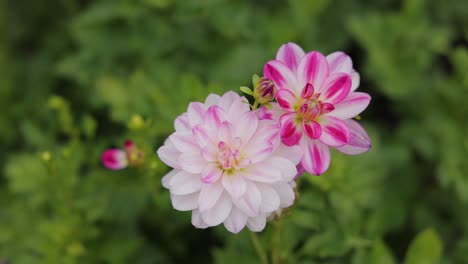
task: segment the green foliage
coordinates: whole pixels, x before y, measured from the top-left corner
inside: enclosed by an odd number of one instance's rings
[[[173,210],[168,191],[161,187],[160,179],[169,169],[155,156],[155,151],[173,129],[173,119],[186,110],[189,101],[202,101],[208,94],[240,89],[249,94],[252,74],[261,74],[264,63],[273,58],[280,45],[291,40],[307,49],[327,53],[337,50],[348,52],[361,76],[360,90],[369,93],[374,100],[360,118],[374,142],[371,152],[358,156],[348,156],[333,151],[331,168],[321,177],[303,175],[298,184],[300,196],[294,207],[284,213],[281,222],[270,222],[258,239],[270,262],[289,263],[406,263],[468,263],[468,163],[468,108],[466,103],[468,91],[468,1],[396,0],[245,1],[212,0],[200,1],[151,0],[37,1],[18,0],[0,4],[0,104],[4,107],[0,119],[0,262],[33,264],[80,263],[260,263],[246,229],[236,236],[219,227],[200,231],[191,226],[189,213]],[[106,148],[121,147],[128,137],[146,154],[143,166],[110,172],[100,164],[100,156]]]

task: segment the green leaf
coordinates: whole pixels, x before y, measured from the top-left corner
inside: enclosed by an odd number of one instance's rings
[[[431,229],[428,229],[418,234],[409,247],[406,256],[404,264],[426,264],[437,263],[441,257],[442,251],[442,244],[439,237],[435,231]]]
[[[248,87],[244,86],[241,86],[240,89],[241,91],[249,95],[253,95],[253,91]]]
[[[370,254],[368,263],[390,264],[395,264],[396,262],[391,252],[388,248],[383,242],[379,240],[374,245]]]

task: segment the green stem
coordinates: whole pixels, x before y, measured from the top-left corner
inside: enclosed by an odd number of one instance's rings
[[[278,218],[274,223],[275,225],[275,229],[274,236],[272,242],[272,263],[274,264],[278,264],[281,262],[280,255],[280,243],[281,239],[282,223],[282,218]]]
[[[252,110],[256,110],[258,107],[259,103],[256,99],[252,107]]]
[[[255,249],[260,259],[262,264],[268,264],[268,259],[266,254],[257,236],[257,234],[251,231],[248,233],[250,234],[250,238]]]

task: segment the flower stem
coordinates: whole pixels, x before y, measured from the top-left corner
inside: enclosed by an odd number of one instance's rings
[[[248,233],[250,234],[250,238],[255,249],[260,259],[262,264],[268,264],[268,261],[267,256],[257,236],[257,234],[251,231]]]
[[[280,243],[281,239],[282,223],[282,219],[281,217],[275,221],[274,222],[275,226],[275,230],[272,242],[272,263],[275,264],[280,264]]]
[[[252,110],[256,110],[258,107],[259,103],[256,99],[252,107]]]

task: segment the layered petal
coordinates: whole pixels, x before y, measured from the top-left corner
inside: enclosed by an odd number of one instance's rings
[[[199,153],[183,153],[177,158],[177,163],[181,169],[188,172],[193,174],[197,174],[201,173],[207,164],[207,163]]]
[[[351,93],[352,92],[354,91],[359,87],[360,83],[360,76],[358,72],[354,71],[353,70],[351,74],[350,74],[352,81]]]
[[[198,208],[198,202],[197,197],[198,199],[198,193],[191,193],[193,194],[183,195],[176,195],[172,194],[171,197],[172,204],[175,209],[181,211],[189,211]]]
[[[319,90],[323,83],[329,75],[329,69],[327,61],[325,57],[319,52],[314,51],[306,54],[301,60],[298,66],[297,71],[297,76],[298,84],[301,90],[307,83],[311,83],[314,87],[314,88]]]
[[[348,143],[350,137],[350,133],[348,128],[345,122],[337,118],[330,116],[325,116],[321,118],[322,132],[320,139],[321,142],[329,146],[337,147],[338,146],[342,146]]]
[[[263,71],[264,73],[264,77],[268,78],[268,79],[272,80],[278,89],[287,89],[292,90],[296,89],[296,84],[297,84],[295,75],[293,73],[286,65],[281,62],[276,60],[272,60],[267,63],[264,67]]]
[[[168,140],[166,140],[165,144],[158,149],[157,152],[158,155],[161,160],[162,161],[169,166],[175,168],[179,168],[179,166],[177,162],[178,157],[180,156],[181,152],[176,149],[172,143]]]
[[[305,54],[301,47],[300,48],[297,44],[290,42],[289,43],[283,44],[278,51],[276,55],[276,60],[280,61],[286,65],[291,71],[295,72],[300,61]]]
[[[218,164],[213,162],[214,163],[208,163],[203,169],[200,175],[200,178],[203,183],[207,183],[208,184],[218,181],[223,173],[223,171],[219,166]]]
[[[215,226],[220,224],[224,222],[230,214],[232,209],[233,205],[231,200],[226,192],[224,192],[211,209],[201,212],[201,216],[204,222],[209,226]]]
[[[247,225],[247,226],[251,231],[256,232],[260,232],[265,228],[266,224],[266,217],[263,215],[258,215],[260,216],[248,218]]]
[[[336,104],[342,101],[347,97],[350,92],[352,81],[351,83],[351,78],[348,74],[342,73],[337,73],[330,76],[325,82],[321,97],[324,102],[332,104]]]
[[[199,102],[191,102],[188,107],[187,113],[187,117],[190,125],[192,127],[196,125],[201,124],[203,121],[204,116],[206,112],[207,107],[203,104]]]
[[[260,207],[260,211],[262,212],[269,213],[278,210],[280,207],[280,198],[276,190],[269,185],[262,184],[258,184],[257,186],[259,191],[260,191],[262,202]]]
[[[300,128],[296,125],[296,114],[294,113],[288,113],[281,116],[280,121],[281,128],[280,135],[281,138],[283,143],[288,146],[292,146],[298,143],[302,136],[302,132]]]
[[[258,189],[254,183],[248,182],[247,181],[246,191],[243,196],[237,199],[233,199],[235,206],[239,208],[245,214],[250,217],[255,217],[259,214],[260,206],[262,201],[261,199],[261,195]]]
[[[229,175],[225,175],[222,179],[222,184],[226,191],[235,199],[236,199],[242,196],[246,192],[247,184],[243,177],[241,173],[235,173],[237,174]]]
[[[179,171],[177,174],[173,175],[169,183],[171,193],[177,195],[184,195],[193,193],[197,192],[201,189],[202,183],[200,180],[198,175],[185,172],[186,171]]]
[[[318,140],[304,139],[300,143],[303,149],[304,153],[303,160],[302,158],[301,164],[305,170],[309,173],[316,175],[320,175],[324,173],[328,169],[330,162],[330,151],[328,147],[319,141]]]
[[[276,95],[276,99],[278,103],[281,107],[282,108],[287,111],[290,112],[294,111],[294,106],[297,102],[298,100],[294,93],[287,89],[281,89],[277,91]]]
[[[201,190],[197,199],[199,207],[199,210],[203,212],[204,211],[211,209],[216,203],[223,193],[224,192],[224,188],[221,183],[221,181],[220,181],[209,184],[203,184],[201,188]]]
[[[302,124],[303,129],[307,136],[311,138],[311,139],[315,139],[320,138],[320,137],[322,134],[322,129],[319,123],[318,123],[314,121],[308,121],[304,120],[303,119]]]
[[[340,72],[348,74],[350,74],[353,69],[353,66],[351,58],[346,54],[340,51],[338,51],[330,54],[326,56],[330,71],[331,74]]]
[[[247,222],[247,215],[245,215],[242,211],[237,209],[238,208],[232,208],[231,213],[223,223],[226,229],[231,232],[235,234],[239,233],[245,226]]]
[[[355,121],[350,119],[344,121],[348,127],[350,132],[349,140],[347,145],[334,148],[341,152],[350,155],[356,155],[364,153],[369,150],[371,146],[371,142],[370,138],[365,130],[359,123]]]
[[[356,116],[366,109],[370,102],[371,98],[367,93],[357,92],[353,92],[345,99],[339,103],[334,106],[334,110],[327,114],[336,117],[340,119],[344,120],[352,118]]]

